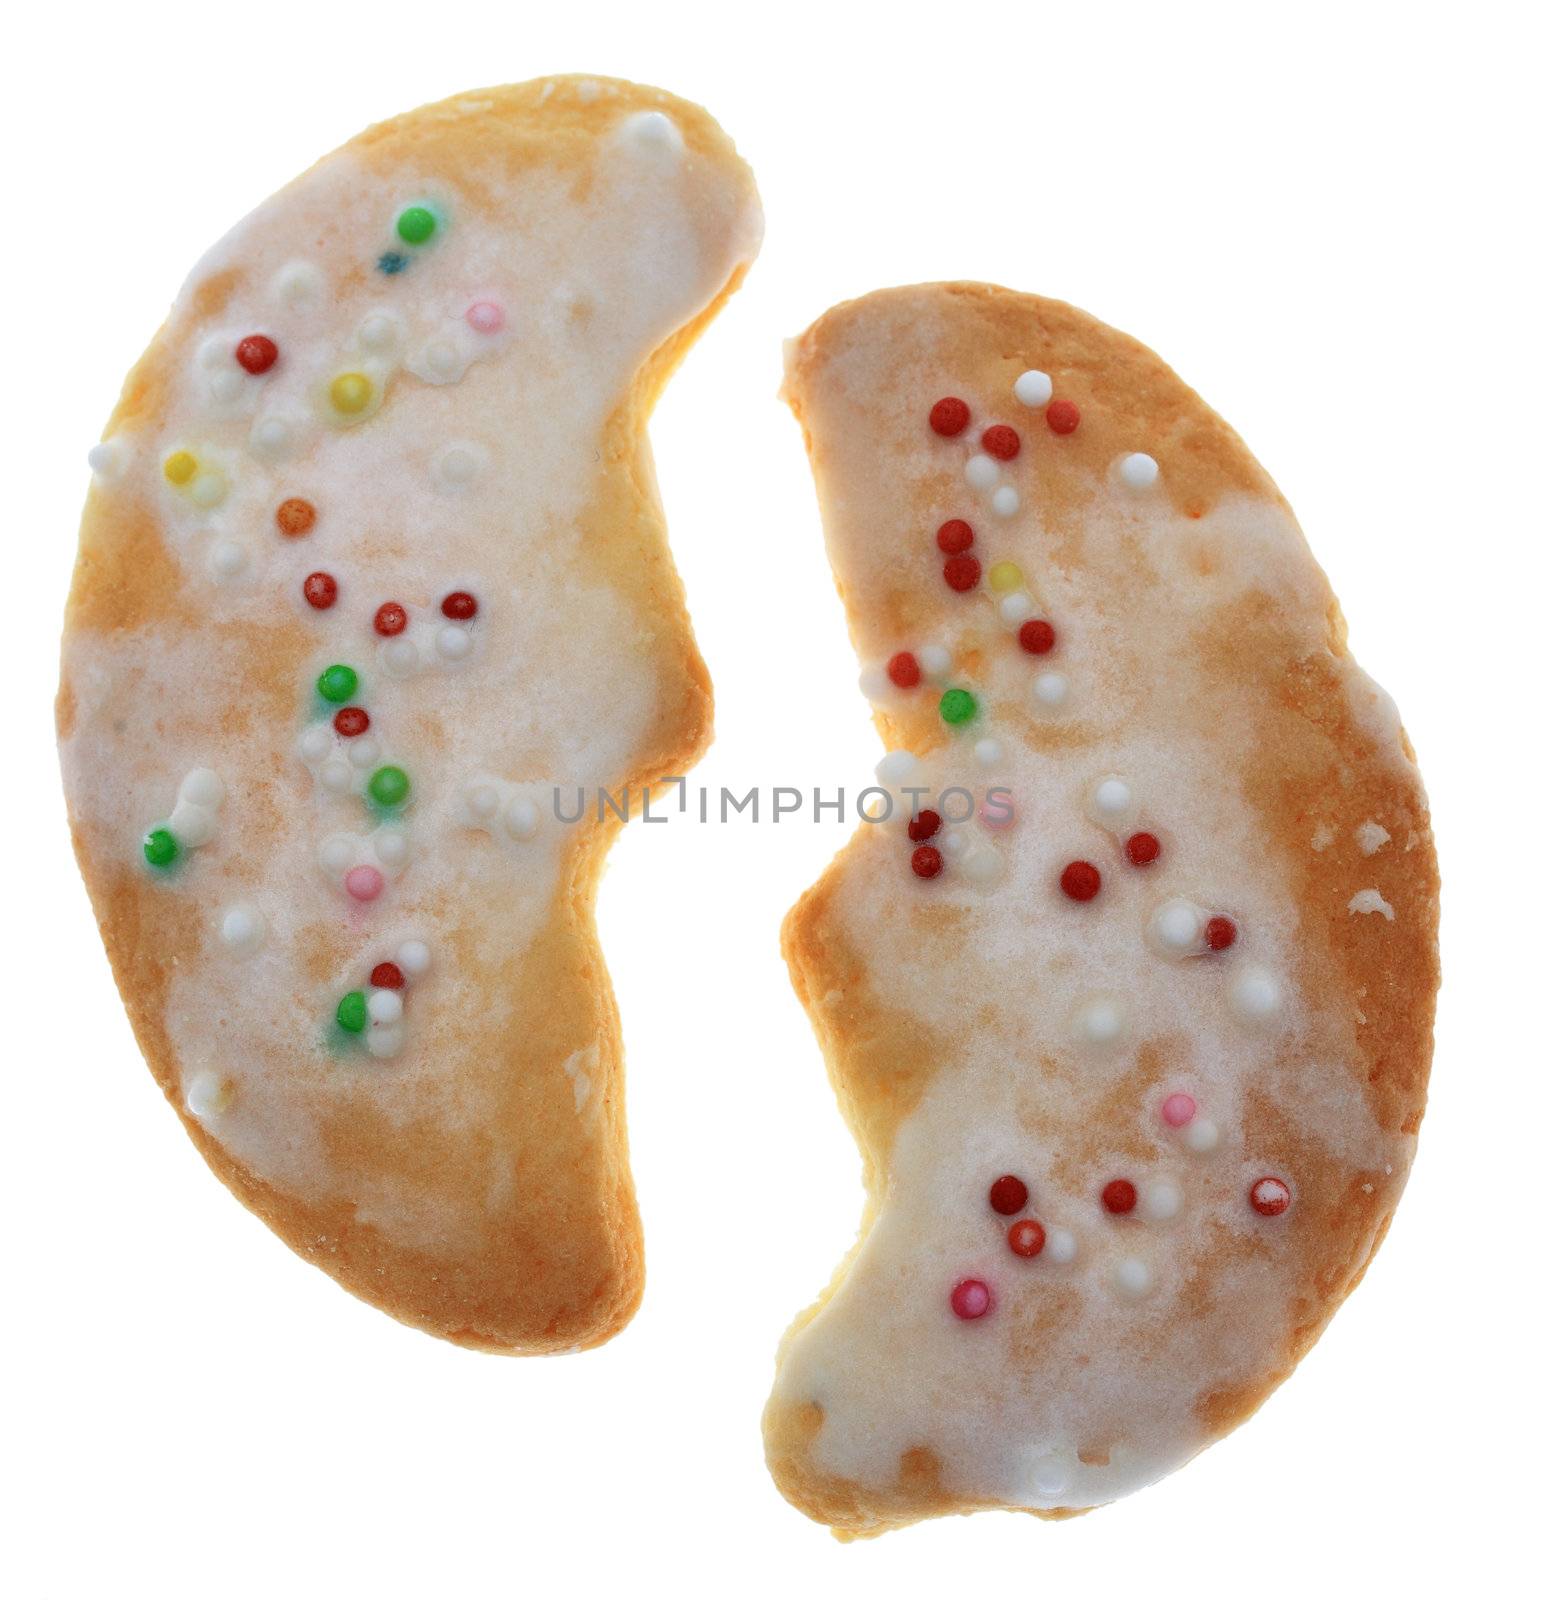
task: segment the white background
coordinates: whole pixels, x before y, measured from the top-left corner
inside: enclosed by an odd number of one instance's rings
[[[901,5],[298,5],[43,7],[6,48],[5,381],[4,878],[5,1340],[1,1585],[17,1596],[696,1594],[1409,1594],[1483,1583],[1508,1594],[1535,1553],[1552,1483],[1554,732],[1555,453],[1552,46],[1534,33],[1540,7]],[[466,1354],[396,1325],[297,1260],[211,1179],[138,1061],[67,846],[48,703],[89,445],[188,266],[239,215],[367,122],[457,91],[566,69],[642,78],[709,105],[753,164],[767,205],[769,240],[750,281],[675,379],[652,428],[672,538],[718,698],[718,742],[700,775],[710,785],[860,783],[877,755],[824,556],[798,429],[775,400],[781,342],[834,302],[885,284],[981,277],[1075,301],[1154,346],[1241,431],[1293,502],[1349,616],[1356,654],[1398,699],[1430,787],[1444,871],[1444,988],[1435,1079],[1418,1167],[1386,1249],[1316,1352],[1251,1423],[1174,1478],[1126,1503],[1061,1526],[1001,1514],[945,1521],[845,1548],[784,1504],[765,1475],[757,1426],[777,1339],[855,1234],[859,1168],[776,949],[780,916],[845,838],[841,825],[632,828],[615,849],[600,912],[626,1033],[632,1143],[649,1246],[648,1296],[630,1330],[598,1353],[538,1362]]]

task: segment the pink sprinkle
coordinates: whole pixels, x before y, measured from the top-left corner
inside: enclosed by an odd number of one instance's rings
[[[377,868],[367,865],[360,865],[351,869],[345,876],[345,888],[352,897],[364,903],[377,899],[384,889],[384,877]]]
[[[950,1303],[955,1315],[964,1320],[975,1320],[985,1316],[994,1304],[994,1298],[988,1285],[982,1280],[971,1278],[959,1282],[953,1289],[950,1296]]]
[[[1167,1125],[1177,1129],[1188,1125],[1196,1115],[1197,1104],[1193,1097],[1183,1092],[1177,1092],[1169,1096],[1164,1100],[1161,1110],[1163,1119]]]
[[[479,301],[472,304],[467,310],[466,319],[470,327],[475,331],[485,334],[491,334],[501,330],[505,324],[505,314],[503,308],[497,304],[489,301]]]
[[[1004,797],[1000,802],[994,802],[988,798],[981,804],[978,814],[980,822],[988,829],[994,831],[1007,829],[1013,825],[1016,815],[1015,806],[1010,797]]]

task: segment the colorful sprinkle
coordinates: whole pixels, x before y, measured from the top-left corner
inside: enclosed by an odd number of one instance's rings
[[[383,637],[391,637],[401,634],[407,625],[408,617],[404,607],[393,601],[382,604],[376,611],[373,621],[374,631]]]
[[[997,424],[987,428],[982,435],[981,441],[983,449],[991,456],[1002,461],[1011,460],[1017,456],[1021,447],[1020,435],[1008,425]]]
[[[308,575],[303,582],[302,591],[305,599],[311,607],[321,610],[330,609],[336,602],[339,590],[336,581],[330,574],[320,571],[316,571]]]
[[[331,383],[329,392],[331,403],[335,410],[344,415],[359,415],[367,409],[372,399],[373,391],[372,381],[365,375],[359,372],[349,372],[338,375]]]
[[[316,688],[322,698],[334,704],[340,704],[352,698],[360,684],[357,672],[349,666],[337,663],[326,668],[316,681]]]
[[[936,402],[931,409],[929,419],[932,430],[940,436],[950,438],[961,434],[968,425],[971,415],[969,406],[961,399],[954,397],[944,397]]]
[[[500,331],[505,325],[505,313],[502,307],[492,301],[479,301],[472,304],[466,312],[466,321],[473,331],[484,334],[491,334]]]
[[[1099,892],[1102,881],[1098,868],[1086,860],[1073,860],[1063,870],[1059,879],[1061,891],[1074,901],[1085,902],[1092,900]]]
[[[1022,570],[1015,562],[1003,561],[995,564],[990,570],[988,581],[993,592],[1000,594],[1008,594],[1018,591],[1024,582]]]
[[[260,375],[268,371],[276,363],[279,353],[277,345],[269,337],[259,334],[252,334],[241,339],[236,346],[235,357],[240,367],[252,375]]]
[[[172,864],[179,854],[179,846],[171,831],[160,827],[151,830],[146,834],[143,843],[143,853],[148,864],[158,868]]]
[[[405,979],[401,968],[394,962],[386,961],[378,964],[373,968],[370,977],[371,984],[376,988],[398,990],[404,986]]]
[[[911,689],[917,686],[922,678],[919,664],[913,653],[906,651],[897,652],[888,662],[886,669],[890,681],[896,686],[902,689]]]
[[[1117,1178],[1108,1182],[1101,1191],[1101,1203],[1106,1211],[1114,1215],[1128,1215],[1135,1209],[1137,1202],[1137,1190],[1129,1180]]]
[[[978,704],[974,695],[967,690],[959,688],[949,688],[940,698],[939,709],[943,721],[954,726],[966,724],[977,715]]]
[[[1237,938],[1237,928],[1233,921],[1227,917],[1221,915],[1210,918],[1205,928],[1205,939],[1209,948],[1215,952],[1225,950],[1234,944]]]
[[[337,733],[346,738],[355,738],[365,733],[371,724],[368,712],[360,707],[349,706],[343,708],[334,715],[333,724]]]
[[[1259,1179],[1250,1187],[1249,1198],[1252,1208],[1261,1216],[1274,1217],[1282,1214],[1289,1206],[1292,1195],[1287,1184],[1279,1178],[1268,1176]]]
[[[926,842],[935,837],[942,825],[942,819],[935,810],[924,809],[912,816],[907,825],[908,837],[917,844]]]
[[[165,479],[176,486],[186,486],[193,478],[198,468],[198,463],[194,455],[188,451],[180,450],[172,453],[164,460],[163,469]]]
[[[944,565],[943,572],[944,579],[948,586],[957,592],[967,592],[978,584],[981,573],[981,565],[978,559],[968,554],[958,554],[949,558]]]
[[[356,900],[366,903],[377,899],[383,891],[385,884],[383,875],[378,868],[367,864],[355,866],[345,874],[344,883],[347,893]]]
[[[306,499],[294,497],[283,501],[277,508],[275,515],[276,526],[284,536],[292,538],[305,536],[311,531],[317,520],[316,508]]]
[[[1004,1216],[1011,1216],[1022,1210],[1029,1200],[1028,1186],[1019,1178],[1010,1173],[996,1179],[989,1189],[989,1203],[994,1212]]]
[[[464,591],[453,591],[442,600],[441,609],[443,615],[455,621],[469,621],[477,614],[478,604],[474,596]]]
[[[410,791],[410,781],[404,770],[395,766],[385,766],[377,769],[369,778],[368,791],[374,801],[384,807],[397,807],[406,800]]]
[[[1141,831],[1131,835],[1126,841],[1125,852],[1128,860],[1131,864],[1139,867],[1146,866],[1157,860],[1161,852],[1160,840],[1151,832]]]
[[[1054,400],[1046,409],[1046,421],[1053,432],[1059,435],[1068,435],[1076,430],[1080,422],[1080,411],[1077,405],[1068,399]]]
[[[1164,1122],[1172,1128],[1179,1129],[1188,1125],[1196,1115],[1197,1103],[1191,1095],[1183,1092],[1175,1092],[1166,1097],[1161,1106],[1161,1115]]]
[[[1021,1219],[1013,1224],[1008,1231],[1007,1244],[1012,1253],[1024,1259],[1030,1259],[1037,1256],[1043,1251],[1046,1241],[1046,1232],[1042,1225],[1033,1219]]]
[[[991,1309],[994,1303],[994,1297],[988,1285],[982,1280],[971,1278],[960,1281],[951,1291],[949,1302],[955,1315],[962,1320],[976,1320],[985,1316]]]
[[[408,244],[420,245],[431,238],[437,226],[437,219],[431,210],[422,206],[411,206],[402,211],[397,219],[396,230],[399,237]]]
[[[911,854],[911,868],[916,875],[925,879],[936,878],[942,870],[943,860],[941,852],[933,845],[925,844],[916,848]]]
[[[1053,625],[1043,619],[1033,618],[1023,623],[1019,629],[1017,637],[1022,649],[1031,654],[1041,655],[1049,653],[1054,647],[1056,640],[1056,634]]]
[[[367,1020],[367,1007],[366,998],[360,989],[349,992],[341,998],[336,1010],[336,1021],[343,1030],[352,1033],[360,1033],[365,1027]]]
[[[380,255],[376,263],[378,270],[387,275],[396,275],[403,271],[408,263],[406,258],[403,254],[393,251],[389,251]]]
[[[967,521],[955,518],[944,522],[937,531],[936,540],[939,549],[945,554],[951,555],[960,554],[970,549],[974,542],[974,531]]]

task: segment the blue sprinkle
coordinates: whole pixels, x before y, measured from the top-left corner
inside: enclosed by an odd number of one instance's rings
[[[400,273],[407,264],[407,257],[399,252],[389,251],[379,257],[377,264],[379,270],[387,275],[394,275]]]

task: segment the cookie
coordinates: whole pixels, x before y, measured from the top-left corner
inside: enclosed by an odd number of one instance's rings
[[[783,948],[864,1158],[868,1200],[862,1236],[825,1294],[785,1336],[764,1428],[773,1476],[796,1506],[847,1535],[875,1534],[928,1516],[996,1507],[1062,1517],[1109,1503],[1167,1474],[1251,1414],[1307,1350],[1372,1259],[1403,1190],[1424,1105],[1437,974],[1437,873],[1423,788],[1393,705],[1350,658],[1339,609],[1283,498],[1234,433],[1149,350],[1065,304],[959,282],[877,293],[829,312],[790,349],[786,393],[806,433],[835,573],[886,756],[878,770],[880,820],[867,823],[787,918]]]
[[[750,172],[707,113],[656,89],[569,76],[468,94],[370,128],[259,208],[201,260],[126,387],[97,448],[66,624],[58,725],[73,840],[135,1034],[156,1078],[214,1172],[295,1250],[392,1316],[466,1346],[515,1353],[563,1351],[604,1341],[629,1319],[642,1293],[642,1244],[625,1146],[618,1023],[592,920],[596,882],[621,817],[596,796],[685,771],[709,738],[710,692],[669,555],[644,425],[660,387],[753,259],[762,225]]]

